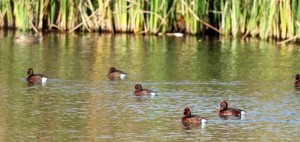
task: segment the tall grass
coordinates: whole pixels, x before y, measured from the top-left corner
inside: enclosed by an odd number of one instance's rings
[[[214,32],[226,36],[231,36],[237,38],[250,36],[265,39],[273,38],[276,39],[290,39],[288,38],[300,39],[296,36],[300,34],[299,29],[300,1],[298,0],[236,0],[96,0],[7,0],[0,0],[0,26],[3,28],[14,28],[25,31],[31,30],[40,31],[47,30],[52,31],[71,32],[76,31],[99,32],[127,32],[139,34],[153,34],[175,32],[180,32],[194,35],[206,32]]]
[[[134,2],[128,3],[127,7],[128,6],[129,7],[128,12],[128,26],[127,32],[139,33],[143,28],[144,27],[145,19],[143,17],[143,8],[145,5],[145,1],[141,0],[137,0]]]
[[[115,1],[113,5],[113,11],[115,11],[114,18],[116,29],[116,31],[125,32],[127,32],[127,15],[128,17],[127,10],[127,1]]]

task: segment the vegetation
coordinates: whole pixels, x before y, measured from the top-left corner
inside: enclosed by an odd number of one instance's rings
[[[13,28],[26,31],[28,30],[43,31],[41,30],[68,32],[78,31],[99,32],[122,32],[142,34],[152,34],[176,32],[183,32],[189,34],[200,34],[213,33],[221,34],[225,36],[240,37],[244,38],[249,36],[264,39],[272,38],[279,39],[298,39],[300,34],[299,30],[300,0],[226,0],[0,0],[0,26],[3,28]]]

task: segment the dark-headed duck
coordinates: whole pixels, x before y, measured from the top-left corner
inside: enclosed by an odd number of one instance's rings
[[[300,89],[300,73],[298,73],[297,75],[296,73],[295,80],[296,80],[294,84],[294,85],[296,89]]]
[[[135,86],[135,90],[134,94],[137,96],[149,96],[154,97],[156,94],[156,92],[151,90],[145,89],[143,89],[141,84],[136,84]]]
[[[120,70],[118,70],[114,67],[110,67],[107,74],[108,78],[113,79],[125,79],[125,78],[127,75],[128,74]]]
[[[45,83],[46,83],[48,78],[45,76],[41,74],[34,74],[33,70],[32,68],[28,68],[27,74],[27,78],[25,79],[29,82],[27,83],[33,83],[31,84],[35,83],[39,83],[41,82],[43,86]]]
[[[224,117],[230,116],[234,116],[239,117],[244,115],[245,113],[243,110],[234,108],[228,108],[228,103],[226,101],[222,101],[219,106],[220,110],[219,111],[219,116]]]
[[[186,107],[184,110],[183,115],[184,115],[181,120],[183,124],[198,124],[202,123],[202,124],[206,122],[206,119],[201,118],[200,116],[194,115],[191,114],[191,111],[189,107]]]

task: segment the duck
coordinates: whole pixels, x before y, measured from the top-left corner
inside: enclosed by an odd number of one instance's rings
[[[228,103],[226,101],[222,101],[219,106],[220,110],[219,111],[219,116],[222,117],[227,117],[229,116],[242,117],[245,113],[246,112],[240,109],[232,108],[228,108]]]
[[[297,75],[296,73],[295,80],[296,80],[294,84],[294,86],[296,89],[300,89],[300,73],[298,73]]]
[[[110,67],[108,70],[107,77],[108,75],[108,79],[109,77],[111,80],[116,79],[125,79],[127,75],[128,74],[124,72],[115,68],[116,67]]]
[[[181,120],[182,124],[201,124],[199,123],[203,124],[206,123],[207,120],[197,115],[193,115],[192,116],[191,111],[189,107],[185,107],[184,112],[183,110],[183,115],[184,115]]]
[[[26,81],[27,79],[28,83],[32,84],[37,83],[42,83],[42,85],[46,85],[44,84],[46,83],[48,79],[45,75],[41,74],[34,74],[33,68],[28,68],[27,72],[27,76]]]
[[[38,37],[31,35],[25,35],[23,34],[15,38],[15,41],[18,43],[30,44],[31,43],[38,43],[42,41],[43,39],[43,37]]]
[[[156,96],[156,91],[151,90],[147,89],[143,89],[141,84],[136,84],[135,87],[135,93],[134,91],[135,96],[149,96],[153,97]]]

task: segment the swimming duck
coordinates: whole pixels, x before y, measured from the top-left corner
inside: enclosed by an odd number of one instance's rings
[[[114,67],[110,67],[108,70],[107,77],[108,75],[108,78],[112,79],[110,80],[117,79],[125,79],[127,75],[128,74],[120,70],[118,70]]]
[[[193,115],[192,116],[191,111],[189,107],[186,107],[184,110],[183,115],[184,115],[181,120],[183,124],[198,124],[202,123],[202,124],[206,122],[206,119],[204,119],[197,115]]]
[[[234,108],[228,108],[228,103],[226,101],[222,101],[219,106],[220,110],[219,111],[219,116],[223,117],[232,116],[239,117],[244,115],[245,113],[243,110]]]
[[[42,74],[34,74],[34,72],[32,68],[28,68],[27,74],[27,78],[25,79],[29,82],[28,83],[32,84],[37,83],[42,83],[42,85],[46,85],[44,84],[46,83],[48,78],[44,75]]]
[[[148,89],[143,89],[141,84],[136,84],[135,86],[135,90],[134,94],[137,96],[149,96],[154,97],[156,94],[156,92]]]

